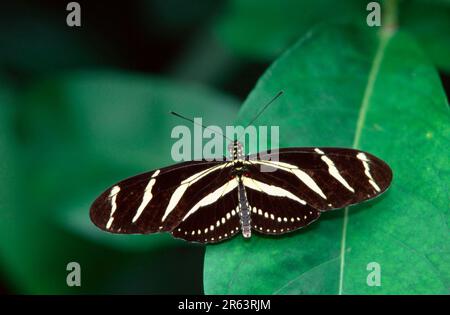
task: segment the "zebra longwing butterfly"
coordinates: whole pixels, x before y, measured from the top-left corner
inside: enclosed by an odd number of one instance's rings
[[[260,154],[245,156],[240,142],[234,141],[229,147],[231,159],[217,161],[190,161],[152,171],[126,179],[114,185],[99,196],[92,205],[90,211],[91,220],[101,229],[114,233],[146,233],[169,232],[175,237],[194,242],[207,243],[216,243],[232,237],[241,232],[245,238],[251,237],[253,230],[260,233],[277,235],[290,232],[306,226],[318,219],[322,212],[341,208],[371,199],[383,193],[390,185],[392,178],[392,171],[386,163],[371,154],[359,150],[340,148],[283,148],[275,153]],[[273,172],[264,172],[260,169],[266,166],[274,168]],[[278,154],[275,160],[273,154]]]

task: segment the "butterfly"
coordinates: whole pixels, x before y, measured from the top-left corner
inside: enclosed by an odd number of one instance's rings
[[[241,142],[235,141],[230,147],[232,159],[219,161],[189,161],[145,173],[123,180],[109,188],[98,197],[92,205],[90,211],[91,220],[101,229],[115,233],[144,233],[169,232],[174,236],[188,241],[204,243],[216,243],[232,237],[242,231],[243,237],[250,238],[253,230],[265,234],[284,234],[306,226],[318,219],[322,212],[345,207],[371,199],[383,193],[390,185],[392,178],[392,171],[386,163],[371,154],[359,150],[340,148],[282,148],[278,152],[244,156]],[[270,172],[260,171],[269,166],[275,170]],[[272,160],[277,153],[278,160]]]
[[[235,139],[229,146],[229,159],[188,161],[137,175],[119,182],[106,190],[94,201],[90,209],[90,217],[93,223],[101,229],[112,233],[141,234],[168,232],[174,236],[191,242],[208,243],[220,242],[242,233],[244,238],[250,238],[253,232],[265,234],[278,235],[288,233],[304,227],[318,219],[323,212],[350,206],[377,197],[388,189],[392,180],[392,171],[385,162],[371,154],[360,150],[343,148],[313,148],[292,147],[250,155],[243,155],[243,145]],[[277,97],[280,93],[262,109],[264,110]]]

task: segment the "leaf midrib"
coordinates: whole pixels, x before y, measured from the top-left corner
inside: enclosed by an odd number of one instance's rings
[[[362,99],[352,146],[356,150],[359,146],[359,144],[363,127],[366,119],[367,113],[372,95],[374,86],[378,75],[387,45],[390,40],[396,32],[396,24],[387,23],[383,25],[380,33],[378,46],[371,66],[367,82]],[[345,264],[346,243],[349,209],[347,206],[344,211],[341,242],[340,255],[339,285],[338,294],[342,296],[343,292]],[[396,14],[396,10],[392,8],[392,14]],[[387,9],[389,9],[388,5]]]

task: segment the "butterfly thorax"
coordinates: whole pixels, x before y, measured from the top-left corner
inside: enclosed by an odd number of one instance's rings
[[[234,141],[234,142],[229,144],[228,149],[231,159],[234,163],[241,162],[244,160],[243,147],[241,143],[239,141],[235,140]]]

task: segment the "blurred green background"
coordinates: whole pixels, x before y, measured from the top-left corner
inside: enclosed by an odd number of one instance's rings
[[[80,1],[82,27],[67,27],[67,1],[17,1],[0,4],[0,290],[4,293],[63,294],[103,293],[203,293],[203,271],[204,247],[175,240],[168,235],[137,236],[111,235],[97,230],[88,218],[89,205],[102,190],[123,178],[171,163],[170,150],[174,141],[170,137],[171,128],[181,122],[167,114],[171,109],[192,116],[201,116],[207,124],[227,125],[235,120],[241,104],[270,63],[313,27],[336,20],[365,25],[367,1],[234,0],[230,1],[141,0],[122,2],[100,1]],[[399,24],[421,43],[437,68],[448,96],[450,88],[450,3],[446,1],[406,1],[399,1]],[[81,264],[82,287],[66,286],[66,265],[73,260]]]

